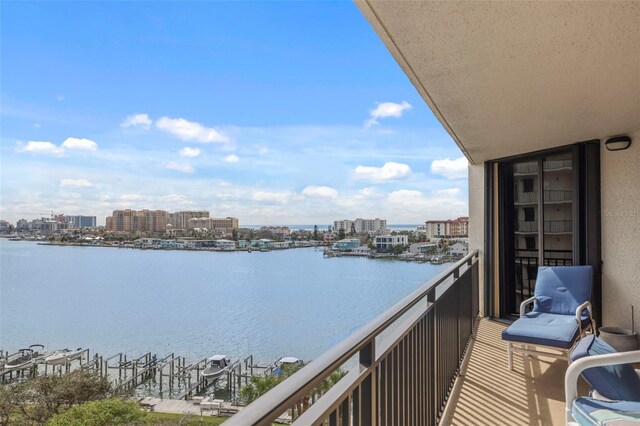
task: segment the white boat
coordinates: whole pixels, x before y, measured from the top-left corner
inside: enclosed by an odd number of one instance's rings
[[[5,371],[18,369],[25,368],[32,364],[34,358],[38,357],[44,349],[44,345],[32,345],[28,348],[20,349],[17,353],[10,355],[7,359],[4,365],[4,369]],[[36,350],[33,348],[40,348],[40,350]]]
[[[65,364],[73,360],[81,358],[82,356],[83,349],[79,348],[75,350],[65,348],[57,351],[45,358],[45,362],[50,365],[60,365]]]
[[[228,370],[231,363],[229,359],[224,355],[215,355],[210,357],[211,365],[203,370],[202,374],[205,379],[210,380],[215,380],[219,378]]]
[[[281,357],[275,364],[276,368],[274,370],[272,374],[275,376],[279,376],[283,374],[283,368],[286,368],[288,366],[301,365],[305,362],[297,358],[293,357]]]

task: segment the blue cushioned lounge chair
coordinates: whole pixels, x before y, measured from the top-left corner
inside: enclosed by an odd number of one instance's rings
[[[520,318],[503,331],[502,339],[507,341],[508,361],[509,370],[513,369],[513,352],[531,355],[540,355],[569,360],[568,352],[574,345],[578,338],[596,329],[592,317],[591,299],[592,295],[593,271],[591,266],[555,266],[553,267],[539,267],[535,287],[534,296],[522,302],[520,306]],[[526,306],[533,303],[531,312],[526,313]],[[531,349],[531,344],[537,349]]]
[[[565,378],[566,416],[567,425],[617,425],[640,424],[640,375],[629,363],[640,362],[640,351],[618,353],[609,345],[595,336],[589,336],[580,340],[570,355],[573,363],[568,368]],[[589,397],[577,397],[577,381],[580,374],[592,388]]]

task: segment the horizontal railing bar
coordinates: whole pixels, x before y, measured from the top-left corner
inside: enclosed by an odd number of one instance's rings
[[[386,311],[373,320],[366,324],[346,339],[324,353],[297,372],[256,400],[227,421],[228,426],[270,425],[271,421],[287,410],[300,398],[300,394],[304,394],[310,391],[327,376],[336,370],[379,334],[419,302],[429,293],[450,277],[470,260],[478,257],[478,250],[474,250],[456,263],[450,268],[444,271],[402,299]]]
[[[334,410],[338,408],[354,389],[361,385],[365,378],[375,370],[369,368],[360,370],[355,366],[337,383],[330,389],[318,400],[314,403],[301,415],[292,424],[308,425],[316,423],[320,419],[326,418]]]
[[[404,320],[402,324],[393,330],[389,335],[382,339],[380,343],[376,347],[376,365],[391,352],[397,343],[403,339],[421,319],[425,316],[432,310],[434,305],[430,304],[424,311],[419,311],[411,314]],[[377,352],[379,348],[381,352]]]

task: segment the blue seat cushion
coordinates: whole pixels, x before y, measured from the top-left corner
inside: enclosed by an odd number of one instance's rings
[[[536,280],[534,295],[537,300],[535,305],[533,311],[555,314],[574,315],[578,306],[587,301],[591,301],[592,291],[592,284],[593,270],[591,266],[586,265],[584,266],[567,266],[539,267]]]
[[[640,402],[640,378],[633,368],[630,364],[620,364],[616,365],[588,368],[582,372],[582,377],[587,381],[589,385],[601,395],[608,399],[615,400]],[[581,339],[572,352],[570,357],[574,361],[589,356],[616,353],[616,350],[601,339],[594,336],[588,336],[585,338]]]
[[[640,403],[636,402],[622,401],[603,401],[590,398],[579,398],[572,403],[572,415],[577,423],[583,426],[589,425],[600,426],[611,426],[615,425],[640,424]]]
[[[505,340],[536,345],[542,345],[566,349],[570,348],[578,337],[579,331],[578,325],[574,316],[543,313],[537,312],[528,312],[525,316],[518,319],[502,332],[502,339]],[[583,320],[583,324],[589,322],[588,318]]]

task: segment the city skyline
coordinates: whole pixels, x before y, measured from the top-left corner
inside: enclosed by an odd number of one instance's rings
[[[175,4],[108,4],[60,3],[3,3],[2,24],[2,174],[0,218],[12,222],[50,212],[96,215],[99,224],[116,209],[208,210],[221,217],[234,216],[249,224],[331,223],[337,217],[383,216],[391,223],[422,223],[426,218],[455,217],[467,215],[467,163],[364,18],[351,3],[258,4],[194,3],[186,10]],[[102,18],[106,12],[112,18],[109,24]]]

